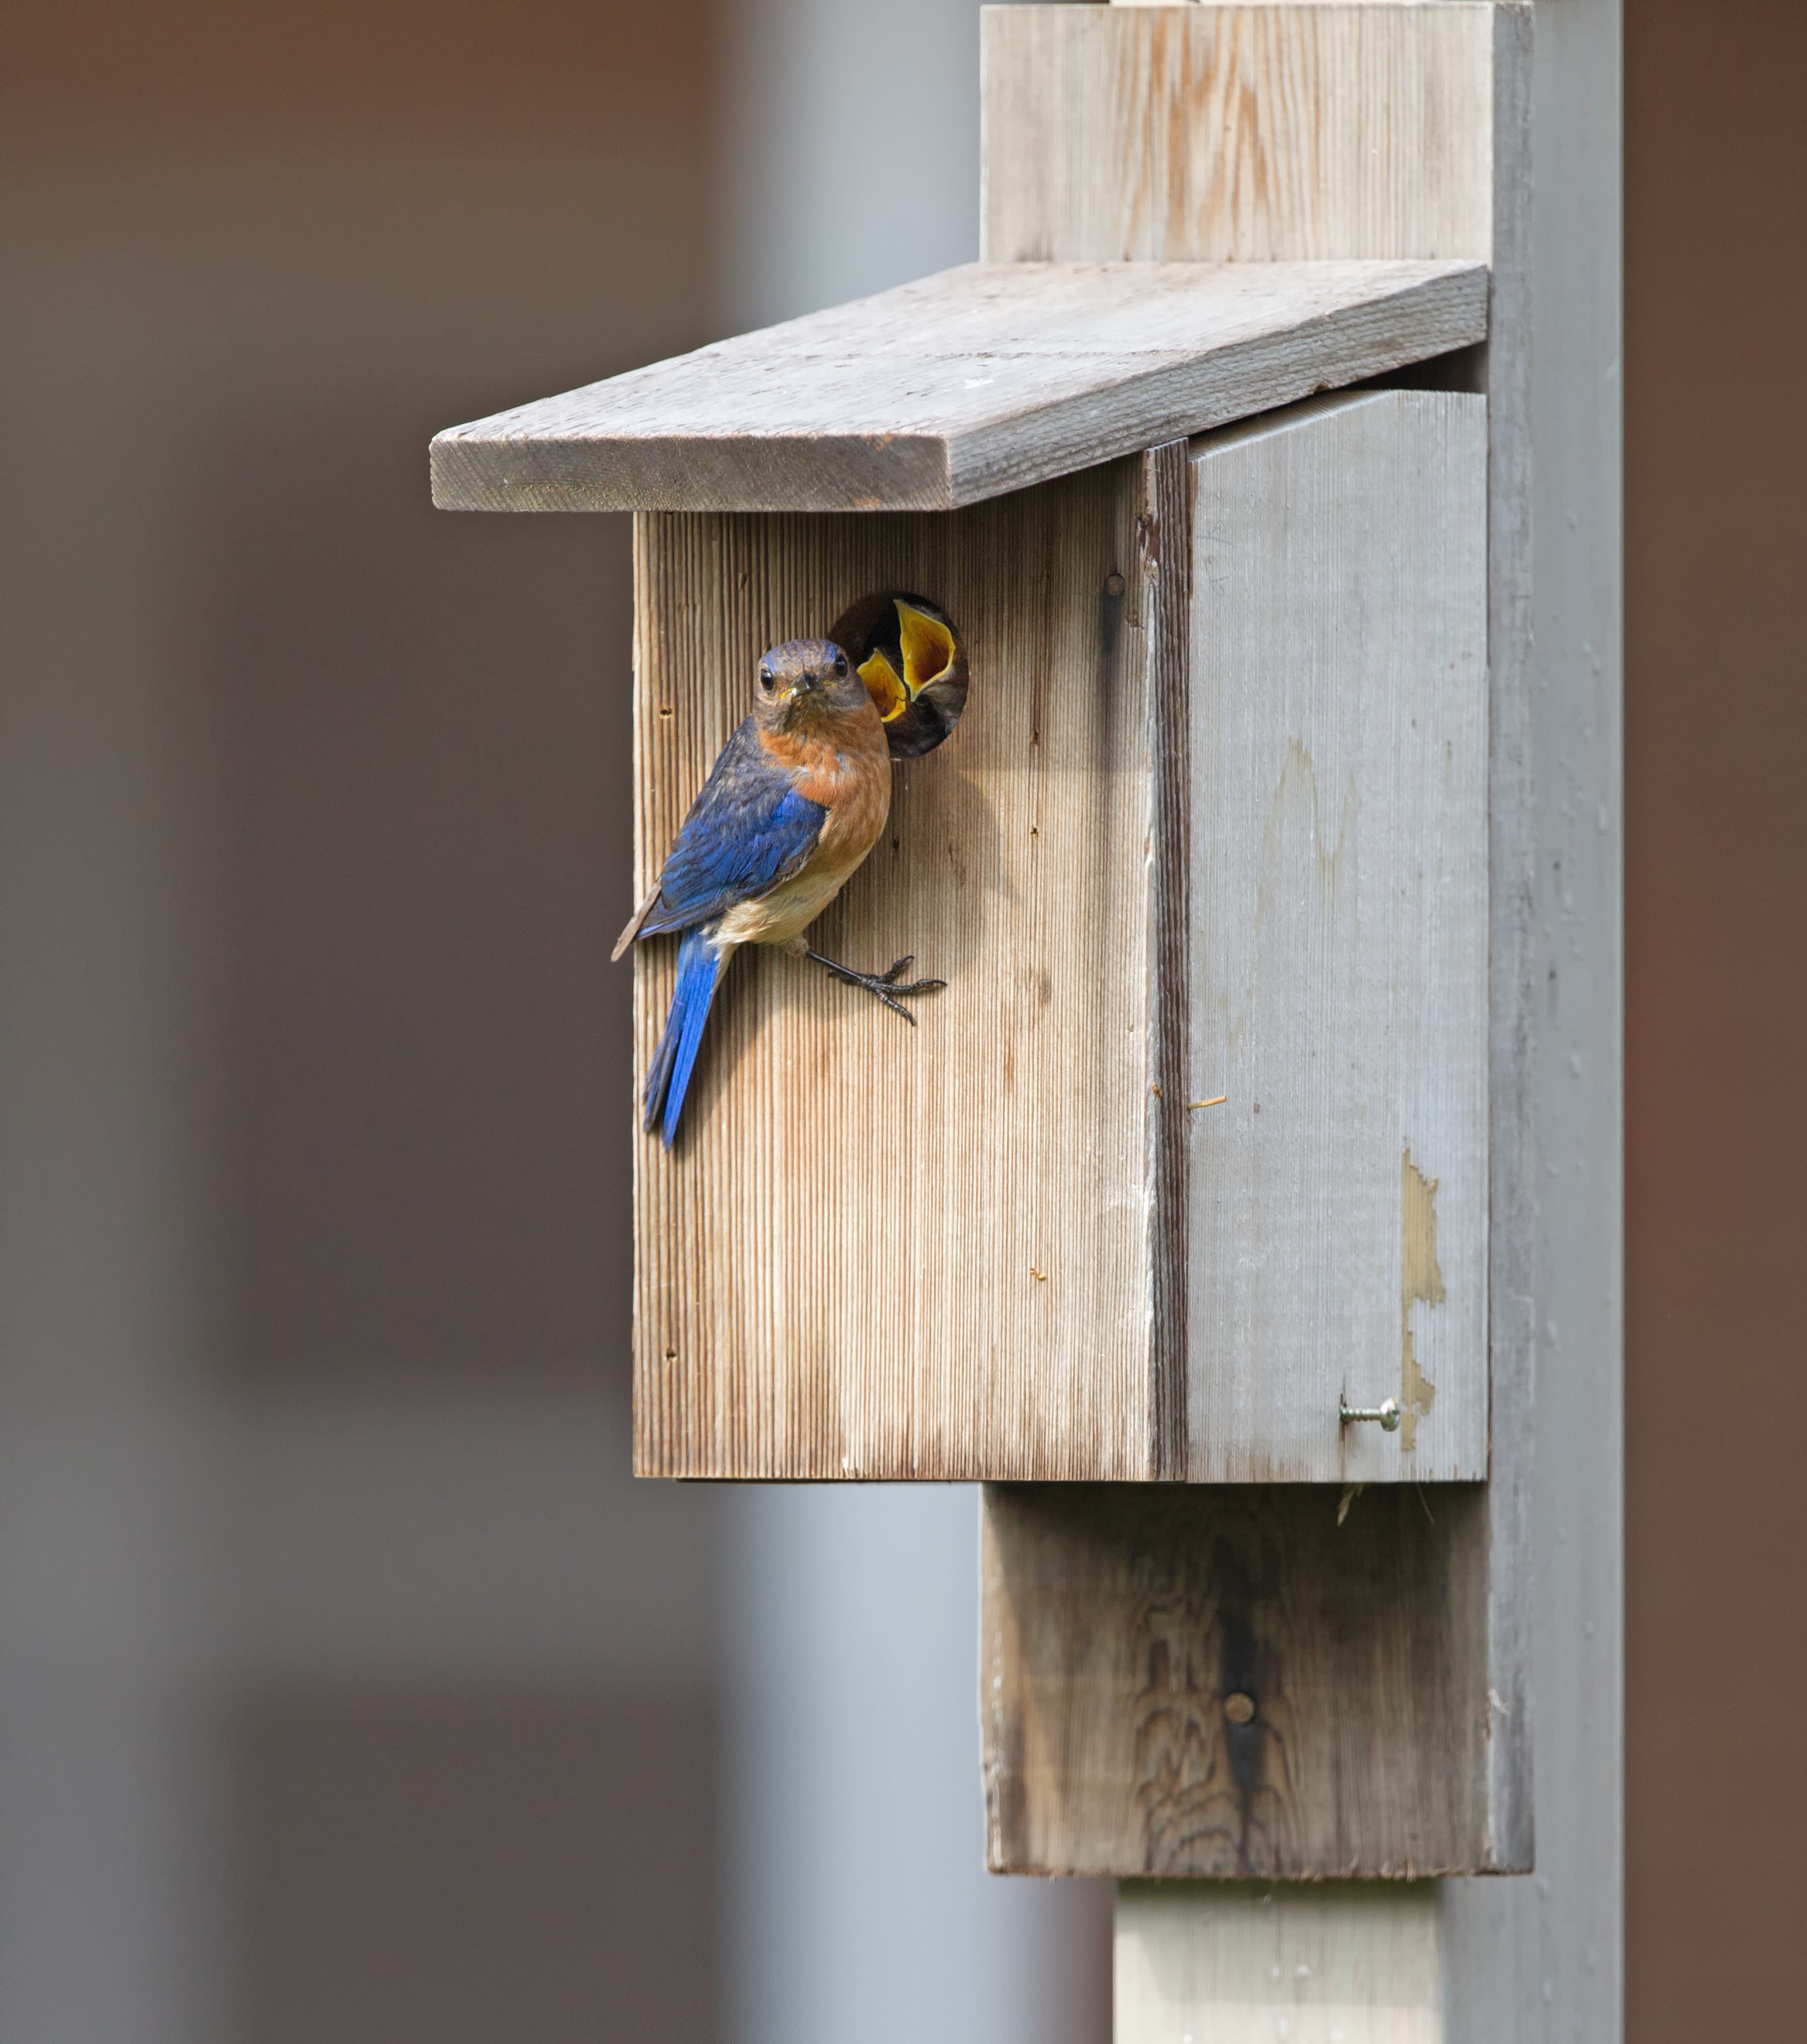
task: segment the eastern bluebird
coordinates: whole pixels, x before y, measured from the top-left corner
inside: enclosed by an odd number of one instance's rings
[[[617,959],[636,939],[682,931],[676,984],[667,1024],[646,1081],[644,1126],[672,1144],[713,995],[736,949],[746,942],[781,945],[871,992],[914,1024],[898,998],[944,986],[939,979],[899,984],[907,955],[882,974],[861,974],[809,948],[802,933],[839,891],[880,836],[889,813],[892,774],[883,720],[843,648],[829,640],[797,640],[772,648],[759,662],[752,713],[732,735],[690,809],[658,882],[623,932],[613,955]]]

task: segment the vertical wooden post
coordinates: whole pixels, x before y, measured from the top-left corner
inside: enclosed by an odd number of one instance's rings
[[[1118,1885],[1114,1942],[1114,2026],[1117,2038],[1158,2039],[1163,2044],[1438,2044],[1446,2038],[1440,1903],[1436,1883],[1332,1882],[1290,1886],[1125,1881]]]
[[[1232,6],[1163,9],[1136,29],[1096,8],[987,10],[984,251],[989,259],[1261,260],[1484,252],[1492,270],[1491,331],[1473,384],[1488,402],[1490,1459],[1474,1510],[1486,1686],[1487,1864],[1528,1868],[1532,1854],[1532,1635],[1537,1638],[1540,1867],[1536,1877],[1451,1882],[1433,1906],[1421,1887],[1388,1885],[1355,1903],[1338,1931],[1368,2001],[1357,2035],[1413,2035],[1477,2039],[1548,2033],[1607,2038],[1619,2034],[1620,1097],[1617,0],[1582,0],[1541,15],[1535,70],[1528,7]],[[1083,1831],[1086,1811],[1117,1806],[1090,1763],[1105,1690],[1125,1674],[1148,1709],[1155,1677],[1111,1650],[1108,1627],[1044,1625],[1005,1589],[1032,1582],[1045,1540],[1031,1499],[997,1493],[988,1504],[987,1758],[995,1864],[1011,1862],[1009,1842]],[[1196,2036],[1317,2034],[1248,1985],[1275,1933],[1244,1890],[1198,1881],[1121,1891],[1118,2044]],[[1196,1567],[1135,1532],[1123,1547],[1127,1584],[1161,1603],[1177,1584],[1213,1626],[1221,1566],[1198,1511],[1178,1501]],[[1416,1927],[1434,1927],[1416,1950],[1437,1981],[1419,2028],[1380,2029],[1385,1958]],[[1200,1740],[1235,1743],[1186,1681]],[[1274,1547],[1275,1585],[1294,1560],[1290,1534]],[[1114,1565],[1084,1535],[1097,1588]],[[1211,1856],[1190,1835],[1183,1851],[1202,1873]],[[1532,203],[1533,100],[1541,179]],[[1265,1908],[1309,1908],[1295,1891]]]
[[[1529,390],[1532,635],[1523,697],[1531,832],[1524,852],[1527,1130],[1534,1172],[1533,1248],[1518,1307],[1537,1363],[1535,1409],[1521,1460],[1522,1540],[1534,1566],[1521,1618],[1535,1677],[1536,1873],[1531,1879],[1445,1883],[1444,1950],[1452,2033],[1467,2044],[1512,2044],[1531,2036],[1606,2044],[1622,2034],[1623,1120],[1621,0],[1565,0],[1539,10],[1528,121],[1536,137],[1535,200],[1526,225],[1527,317],[1536,324]]]

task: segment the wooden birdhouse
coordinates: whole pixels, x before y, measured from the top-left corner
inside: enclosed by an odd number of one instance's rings
[[[988,8],[981,262],[440,434],[432,451],[436,502],[466,509],[635,511],[636,870],[613,884],[623,912],[648,889],[748,697],[761,652],[904,592],[936,605],[964,644],[969,694],[946,742],[896,763],[889,825],[810,938],[839,960],[944,979],[905,1021],[792,955],[750,948],[717,996],[679,1141],[636,1137],[636,1466],[644,1475],[705,1478],[985,1480],[988,1506],[986,1718],[994,1865],[1126,1873],[1308,1874],[1498,1869],[1528,1860],[1516,1506],[1526,1373],[1523,680],[1526,624],[1524,153],[1528,8],[1413,0],[1401,5]],[[675,943],[652,939],[636,957],[640,1073],[671,999]],[[1351,1485],[1395,1487],[1338,1524]],[[1069,1480],[1164,1485],[1094,1497]]]

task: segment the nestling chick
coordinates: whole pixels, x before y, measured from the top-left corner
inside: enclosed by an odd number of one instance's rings
[[[952,732],[965,709],[969,687],[966,647],[951,619],[936,605],[918,595],[886,592],[864,598],[838,619],[830,635],[848,651],[885,724],[888,749],[896,760],[919,757],[940,745]]]

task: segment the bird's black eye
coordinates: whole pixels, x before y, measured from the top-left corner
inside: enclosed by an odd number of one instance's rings
[[[772,671],[768,665],[762,663],[758,670],[758,679],[761,686],[768,689],[772,686],[774,678]]]
[[[834,670],[837,676],[844,678],[849,671],[849,665],[845,652],[837,651],[834,659]]]

